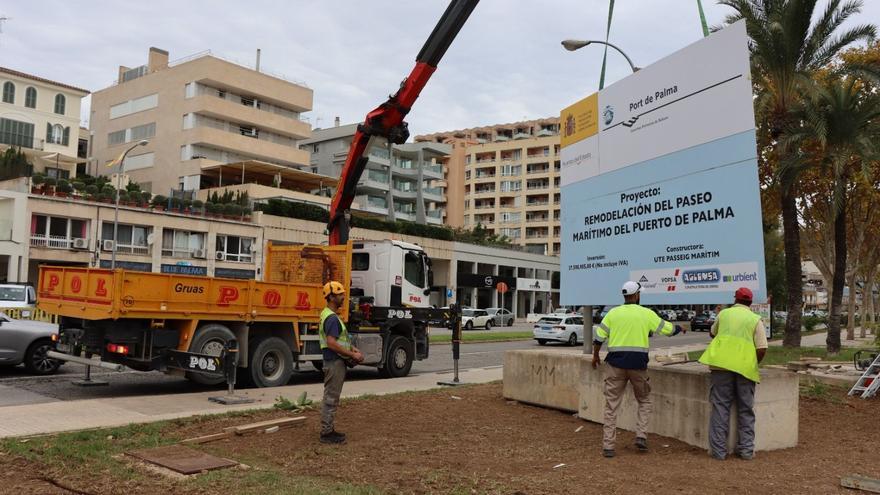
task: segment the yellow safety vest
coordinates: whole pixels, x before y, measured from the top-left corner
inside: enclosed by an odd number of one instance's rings
[[[320,347],[322,350],[327,348],[327,340],[324,325],[327,318],[336,314],[330,308],[325,307],[320,315],[319,332],[319,339]],[[340,335],[336,339],[338,344],[346,350],[351,350],[351,341],[344,322],[339,318],[339,322],[341,329]]]
[[[642,352],[647,353],[649,349],[649,337],[656,332],[669,336],[674,334],[674,325],[664,320],[651,310],[636,304],[627,304],[611,309],[603,319],[596,329],[593,341],[600,342],[607,342],[608,352]]]
[[[726,309],[720,312],[717,317],[717,334],[699,360],[703,364],[735,372],[756,383],[760,382],[760,377],[754,340],[755,328],[761,317],[754,313],[747,307],[738,305]]]

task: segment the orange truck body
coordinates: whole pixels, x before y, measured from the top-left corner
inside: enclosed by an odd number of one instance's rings
[[[324,305],[322,289],[326,279],[339,280],[346,288],[346,295],[350,286],[351,243],[339,246],[267,246],[263,281],[205,277],[133,271],[75,267],[41,266],[38,285],[38,308],[54,315],[85,320],[113,320],[128,319],[149,320],[163,325],[168,324],[181,329],[179,349],[185,351],[199,321],[236,322],[249,324],[270,323],[291,323],[296,343],[299,347],[298,323],[317,323]],[[341,317],[345,322],[348,318],[348,305],[346,300]]]

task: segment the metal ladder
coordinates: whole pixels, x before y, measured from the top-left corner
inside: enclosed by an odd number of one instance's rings
[[[863,374],[849,392],[850,396],[860,394],[861,398],[866,399],[874,396],[880,389],[880,354],[878,354],[874,360],[865,370]]]

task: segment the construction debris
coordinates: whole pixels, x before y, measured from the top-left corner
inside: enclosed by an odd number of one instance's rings
[[[843,476],[840,481],[840,485],[847,488],[851,488],[874,493],[880,493],[880,480],[856,475],[850,475],[846,476]]]
[[[186,439],[180,442],[184,444],[200,444],[218,440],[227,439],[237,435],[242,435],[248,433],[276,433],[280,428],[293,425],[307,419],[303,416],[297,417],[275,419],[271,420],[224,428],[224,432]]]

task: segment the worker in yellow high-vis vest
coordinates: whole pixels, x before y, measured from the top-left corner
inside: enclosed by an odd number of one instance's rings
[[[330,281],[323,286],[323,293],[327,305],[321,313],[319,328],[319,341],[323,356],[324,392],[321,416],[321,423],[320,442],[330,444],[344,444],[346,439],[344,434],[335,430],[335,416],[346,374],[346,362],[359,363],[363,361],[364,356],[352,343],[346,327],[339,317],[338,313],[345,301],[345,290],[343,285],[336,281]]]
[[[683,328],[663,320],[653,311],[640,305],[641,284],[629,280],[621,287],[625,303],[610,310],[596,329],[593,340],[593,368],[598,368],[600,361],[598,352],[605,341],[608,346],[604,385],[605,406],[604,419],[603,456],[611,458],[615,456],[616,423],[617,411],[622,401],[628,381],[631,385],[638,404],[635,445],[640,452],[648,451],[647,436],[647,427],[652,409],[649,379],[647,373],[649,337],[656,333],[670,336],[685,332]]]
[[[755,386],[760,380],[758,364],[764,357],[768,345],[766,333],[760,316],[752,312],[749,307],[752,303],[753,295],[750,289],[743,287],[735,291],[735,304],[719,313],[710,331],[713,340],[698,361],[710,366],[710,393],[709,398],[711,410],[709,425],[709,443],[711,456],[722,461],[728,455],[728,438],[731,404],[737,403],[738,438],[735,450],[737,456],[746,460],[752,460],[754,453],[755,420],[754,407]]]

